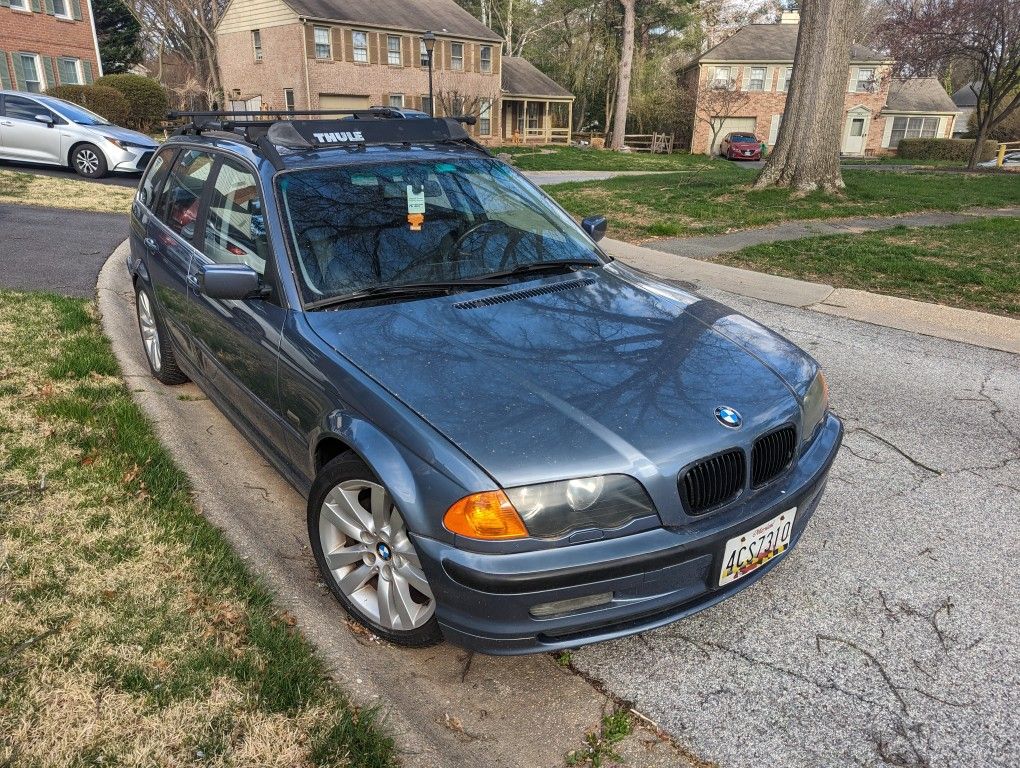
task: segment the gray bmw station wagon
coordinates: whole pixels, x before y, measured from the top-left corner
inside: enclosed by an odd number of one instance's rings
[[[471,139],[461,119],[401,119],[383,108],[319,119],[321,113],[292,113],[277,121],[243,113],[192,113],[148,165],[132,210],[129,269],[134,282],[142,342],[154,377],[169,385],[192,379],[306,498],[310,546],[325,581],[345,610],[375,633],[397,644],[420,646],[446,640],[487,653],[518,654],[572,647],[649,630],[711,606],[762,577],[799,541],[818,503],[843,434],[840,420],[829,411],[826,379],[813,359],[786,339],[724,306],[611,259],[597,245],[607,226],[600,216],[577,224],[538,189]]]

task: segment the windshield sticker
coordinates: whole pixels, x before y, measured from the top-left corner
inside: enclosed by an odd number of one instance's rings
[[[411,231],[419,232],[422,230],[422,226],[424,222],[424,215],[420,213],[409,213],[407,217],[409,227]]]
[[[408,214],[425,214],[425,190],[423,185],[413,184],[408,184],[406,188],[407,204],[407,210]]]

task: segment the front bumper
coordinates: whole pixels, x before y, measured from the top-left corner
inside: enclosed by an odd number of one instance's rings
[[[112,171],[135,172],[144,171],[156,148],[134,147],[127,149],[118,148],[106,141],[104,150],[107,156],[108,169]]]
[[[748,155],[745,150],[730,150],[728,154],[729,159],[738,160],[745,160],[752,161],[761,159],[761,151],[760,150],[752,151]]]
[[[725,541],[792,507],[798,508],[790,548],[797,544],[819,501],[844,431],[840,420],[830,413],[812,444],[784,479],[756,494],[733,510],[710,514],[683,529],[660,528],[611,539],[532,552],[493,555],[466,551],[427,537],[414,538],[437,603],[437,618],[447,641],[489,654],[523,654],[575,647],[650,630],[700,611],[753,584],[785,557],[786,552],[752,574],[721,588],[717,586]],[[606,604],[550,618],[534,618],[530,611],[535,605],[612,592],[614,598]]]

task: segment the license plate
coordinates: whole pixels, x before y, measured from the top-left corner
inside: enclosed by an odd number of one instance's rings
[[[750,156],[754,153],[753,152],[749,150],[745,150],[744,153],[745,156]]]
[[[750,574],[787,550],[790,544],[796,508],[792,508],[784,512],[751,530],[728,540],[724,550],[719,585],[724,586]]]

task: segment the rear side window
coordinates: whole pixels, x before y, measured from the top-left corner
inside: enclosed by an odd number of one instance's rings
[[[9,118],[27,120],[34,120],[37,115],[50,115],[49,110],[36,101],[21,97],[8,95],[5,99],[5,115]]]
[[[225,160],[220,167],[212,190],[205,230],[204,254],[212,261],[218,263],[242,263],[250,266],[261,275],[265,274],[268,247],[261,201],[255,176],[251,171],[230,160]]]
[[[192,149],[188,149],[181,152],[166,179],[159,203],[158,216],[169,228],[186,240],[192,241],[199,214],[199,206],[202,195],[214,163],[214,157],[209,153]]]
[[[151,162],[139,187],[138,200],[149,209],[155,210],[157,201],[158,193],[161,189],[163,180],[174,153],[174,148],[167,148],[160,151]]]

